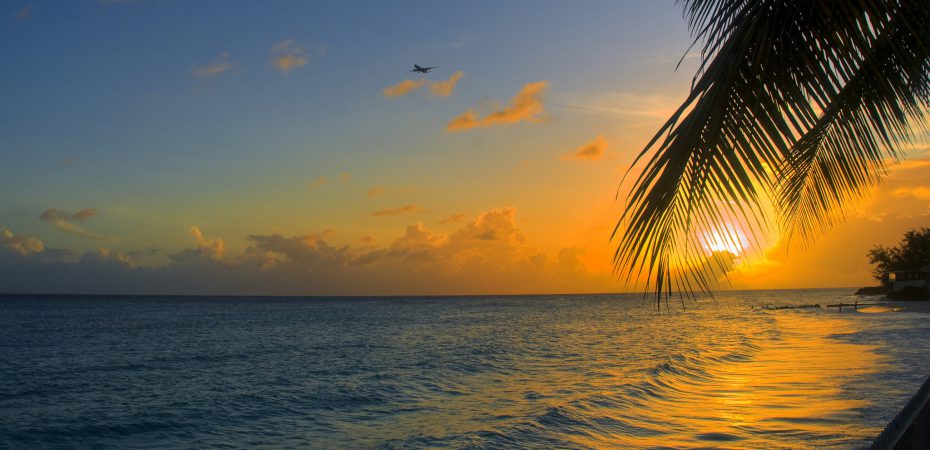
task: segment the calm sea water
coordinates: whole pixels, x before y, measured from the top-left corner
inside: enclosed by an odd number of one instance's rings
[[[305,448],[625,448],[652,447],[797,448],[854,447],[868,443],[894,415],[930,371],[930,316],[911,313],[872,313],[818,310],[760,310],[757,306],[851,301],[850,289],[722,293],[718,299],[659,314],[632,295],[419,298],[332,298],[0,297],[0,448],[96,447],[113,448],[294,447]]]

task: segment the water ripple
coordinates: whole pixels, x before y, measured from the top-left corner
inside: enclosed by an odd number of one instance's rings
[[[725,293],[715,302],[700,302],[686,312],[657,312],[641,307],[637,296],[562,296],[330,299],[241,298],[2,297],[0,310],[0,448],[94,447],[99,448],[494,448],[849,448],[866,443],[907,399],[929,369],[930,324],[913,314],[863,314],[808,310],[760,310],[749,305],[827,303],[848,294],[837,290]]]

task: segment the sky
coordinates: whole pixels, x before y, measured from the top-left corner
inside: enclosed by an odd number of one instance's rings
[[[620,180],[639,150],[686,95],[700,55],[686,52],[693,40],[674,1],[536,2],[453,2],[77,0],[67,2],[10,0],[0,4],[0,271],[0,292],[296,295],[410,295],[616,292],[634,290],[612,271],[610,234],[624,204]],[[911,159],[891,170],[888,181],[850,211],[849,219],[808,249],[785,244],[773,232],[758,249],[733,249],[740,261],[723,288],[749,289],[871,285],[866,252],[874,245],[895,244],[906,229],[930,224],[930,148],[921,140],[910,149]],[[409,72],[413,64],[437,67],[426,75]]]

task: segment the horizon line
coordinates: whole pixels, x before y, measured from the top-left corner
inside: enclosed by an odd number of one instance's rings
[[[641,295],[650,296],[655,294],[651,291],[641,292],[631,292],[626,292],[555,293],[481,294],[335,294],[331,295],[321,294],[296,294],[292,295],[272,294],[173,294],[139,293],[132,294],[120,293],[8,293],[0,292],[0,297],[28,296],[35,297],[63,297],[67,296],[78,297],[189,297],[214,298],[222,297],[245,298],[258,298],[262,297],[271,298],[344,298],[348,299],[363,298],[428,298],[451,297],[519,297],[542,296],[595,296],[618,295]],[[810,290],[860,289],[852,286],[840,286],[838,287],[809,287],[787,288],[747,289],[717,289],[714,293],[735,292],[793,291]],[[696,292],[692,295],[713,298],[713,295],[700,294]],[[671,298],[686,294],[682,292],[673,292]]]

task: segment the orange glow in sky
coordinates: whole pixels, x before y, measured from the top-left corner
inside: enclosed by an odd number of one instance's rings
[[[530,11],[514,4],[496,6],[493,14],[469,4],[432,4],[410,11],[379,5],[364,13],[335,4],[300,3],[280,11],[245,2],[235,14],[219,15],[204,2],[84,2],[38,6],[21,16],[14,4],[4,5],[8,26],[0,27],[4,54],[0,145],[0,292],[66,292],[276,294],[469,294],[632,291],[640,287],[622,284],[626,269],[610,265],[616,244],[609,240],[635,173],[618,185],[634,158],[687,94],[699,55],[686,52],[693,40],[675,2],[615,2],[588,9],[550,2]],[[778,240],[777,232],[757,241],[734,221],[701,233],[702,251],[740,256],[725,288],[772,288],[858,286],[872,283],[866,253],[872,245],[895,243],[905,230],[930,223],[930,144],[920,135],[906,162],[838,227],[804,251]],[[410,72],[413,64],[437,67],[426,74]],[[169,40],[157,30],[176,30]]]

